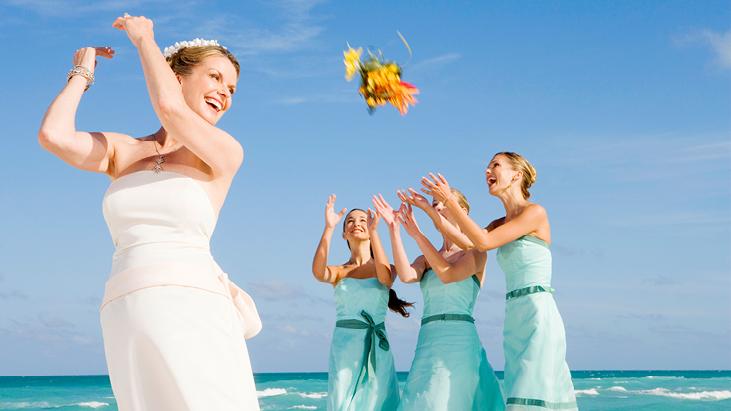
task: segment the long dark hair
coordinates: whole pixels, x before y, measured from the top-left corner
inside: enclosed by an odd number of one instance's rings
[[[388,308],[392,311],[397,313],[405,317],[409,317],[410,313],[405,309],[409,307],[413,307],[414,303],[405,301],[400,299],[397,294],[393,289],[389,289],[389,295]],[[347,218],[352,212],[356,211],[360,211],[367,214],[367,211],[358,208],[354,208],[349,211],[346,215],[344,219],[342,228],[344,233],[346,225]],[[375,258],[374,257],[372,246],[370,246],[370,250],[371,258]],[[346,239],[347,246],[350,251],[350,245]]]
[[[405,309],[408,307],[414,307],[414,302],[408,302],[399,298],[394,290],[390,288],[389,295],[388,308],[392,311],[397,313],[404,317],[409,317],[410,313]]]

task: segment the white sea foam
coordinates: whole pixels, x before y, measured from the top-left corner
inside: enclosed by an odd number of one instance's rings
[[[291,409],[299,409],[314,410],[318,408],[317,406],[300,405],[296,405],[288,408]]]
[[[590,388],[592,389],[580,390],[576,390],[574,391],[576,395],[587,395],[594,396],[599,395],[599,393],[596,388]]]
[[[640,378],[652,379],[665,380],[665,379],[669,380],[676,379],[682,379],[686,377],[680,376],[655,376],[651,375],[649,376],[642,377]]]
[[[261,391],[257,391],[257,396],[260,398],[264,397],[268,397],[282,395],[288,394],[287,393],[286,389],[282,388],[268,388]]]
[[[109,404],[104,402],[93,401],[70,404],[54,404],[44,401],[37,401],[35,402],[0,402],[0,410],[12,410],[32,408],[39,408],[48,409],[63,408],[71,406],[75,407],[94,408],[94,409],[109,406]]]
[[[649,390],[640,390],[635,392],[642,394],[667,397],[679,399],[696,400],[714,400],[718,401],[722,400],[731,399],[731,391],[728,390],[714,391],[686,392],[688,393],[676,392],[663,388],[657,388]]]
[[[0,410],[7,409],[13,409],[36,408],[50,408],[55,407],[47,402],[43,401],[31,402],[26,402],[22,401],[20,402],[0,402]]]
[[[82,407],[93,408],[97,408],[106,407],[110,405],[108,403],[93,401],[89,401],[91,402],[82,402],[74,405],[76,405]]]
[[[608,391],[619,392],[627,392],[627,389],[621,386],[612,386],[607,389]]]
[[[304,398],[319,399],[323,398],[327,396],[327,392],[319,392],[315,393],[299,393],[297,394]]]

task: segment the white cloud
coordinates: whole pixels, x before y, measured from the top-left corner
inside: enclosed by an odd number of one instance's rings
[[[724,32],[718,32],[706,29],[691,33],[676,39],[676,44],[682,45],[689,44],[695,44],[700,43],[708,45],[715,52],[717,63],[724,68],[731,69],[731,30]]]
[[[279,302],[286,301],[303,300],[308,303],[318,303],[331,304],[331,302],[325,299],[311,294],[307,292],[299,285],[284,281],[275,280],[266,282],[249,282],[246,289],[252,296],[255,300],[259,299]]]
[[[563,155],[547,161],[544,166],[567,168],[585,167],[586,164],[592,164],[593,174],[606,174],[612,181],[625,183],[647,181],[676,181],[681,178],[698,175],[711,176],[705,180],[727,179],[731,159],[731,136],[724,134],[710,136],[696,135],[680,137],[671,135],[635,136],[604,136],[593,140],[588,139],[582,144],[575,144],[561,148]]]
[[[28,300],[29,296],[25,293],[17,290],[14,290],[10,291],[0,291],[0,300],[12,300],[10,299],[19,300]]]
[[[407,69],[411,72],[415,72],[431,70],[436,69],[441,67],[452,63],[462,58],[461,54],[457,53],[448,53],[417,62]]]
[[[127,10],[131,13],[134,9],[138,9],[152,5],[172,2],[168,0],[151,1],[135,0],[94,1],[92,2],[81,0],[7,0],[6,4],[32,11],[44,17],[75,17],[86,14],[104,12]]]
[[[344,93],[322,93],[303,96],[289,96],[280,98],[273,101],[274,104],[287,106],[316,103],[332,103],[337,104],[358,102],[362,98],[357,94],[357,90],[351,90]]]
[[[220,15],[209,18],[197,29],[208,36],[219,39],[226,46],[234,51],[237,56],[244,56],[257,55],[264,52],[280,52],[296,50],[307,46],[323,32],[324,28],[317,23],[317,19],[312,13],[312,9],[322,1],[308,0],[285,0],[267,3],[277,10],[277,16],[282,22],[276,30],[259,27],[245,21],[241,18],[230,15]]]
[[[5,334],[42,342],[45,343],[51,343],[72,342],[76,344],[90,345],[98,342],[81,332],[75,324],[53,314],[45,313],[39,313],[36,318],[9,319],[9,327],[4,328],[0,328],[0,334]]]
[[[731,30],[729,30],[724,33],[719,33],[708,30],[704,30],[701,34],[701,38],[707,42],[716,54],[717,59],[721,66],[727,68],[731,68]]]

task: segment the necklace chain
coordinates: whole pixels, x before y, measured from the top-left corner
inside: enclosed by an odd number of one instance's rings
[[[156,152],[158,156],[154,161],[155,163],[153,167],[153,172],[158,173],[165,170],[163,168],[163,163],[165,163],[166,159],[164,155],[160,154],[160,153],[157,147],[157,140],[153,140],[154,147]]]

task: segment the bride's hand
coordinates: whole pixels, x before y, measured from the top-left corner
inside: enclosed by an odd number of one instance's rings
[[[72,61],[73,66],[81,66],[86,68],[93,74],[95,70],[96,62],[96,57],[99,56],[107,58],[113,58],[115,51],[110,47],[84,47],[75,51]]]
[[[130,16],[125,13],[125,15],[117,18],[113,23],[113,27],[126,32],[130,40],[135,47],[139,47],[143,40],[148,39],[154,39],[153,25],[153,21],[143,16]]]
[[[326,205],[325,212],[325,218],[326,228],[333,229],[342,218],[346,211],[346,208],[343,208],[339,213],[335,213],[334,206],[336,198],[336,194],[331,194],[328,198]]]

